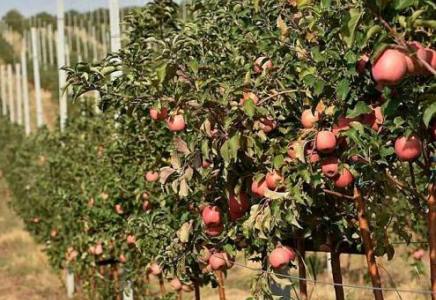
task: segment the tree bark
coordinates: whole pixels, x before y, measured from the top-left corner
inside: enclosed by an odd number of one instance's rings
[[[164,283],[163,276],[161,275],[159,275],[159,281],[160,289],[160,293],[162,297],[165,296],[166,292],[165,286]]]
[[[219,297],[220,300],[226,300],[225,290],[224,286],[224,282],[222,270],[217,270],[216,273],[218,281],[218,285]]]
[[[359,223],[359,227],[361,232],[363,243],[365,250],[365,254],[372,283],[372,286],[376,288],[381,288],[381,281],[378,269],[375,258],[375,253],[371,237],[368,221],[366,217],[365,206],[361,193],[358,187],[354,187],[354,194],[357,213]],[[375,300],[384,300],[383,294],[381,290],[373,290]]]
[[[308,299],[307,292],[307,286],[306,275],[305,256],[305,243],[303,238],[299,238],[298,240],[297,238],[297,249],[299,254],[298,257],[298,261],[299,277],[301,278],[299,282],[300,292],[300,299],[302,300],[306,300]]]
[[[331,263],[333,280],[335,284],[334,288],[335,290],[336,300],[343,300],[345,299],[343,286],[342,285],[343,281],[342,280],[341,266],[340,261],[340,253],[335,252],[331,252]]]
[[[198,281],[194,281],[194,288],[195,296],[195,300],[200,300],[200,287]]]
[[[432,300],[436,300],[436,204],[435,189],[435,185],[433,182],[428,185],[428,198],[427,202],[428,206],[428,222],[429,232],[428,234],[429,248],[430,266],[431,280]]]
[[[183,300],[182,291],[178,291],[177,294],[177,300]]]

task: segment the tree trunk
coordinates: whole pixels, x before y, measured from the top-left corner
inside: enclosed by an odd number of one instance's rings
[[[119,285],[119,276],[118,269],[115,265],[111,268],[113,268],[113,273],[112,271],[113,277],[114,285],[116,292],[116,300],[121,300],[121,295]]]
[[[342,285],[342,277],[340,259],[340,253],[332,252],[331,255],[331,263],[333,280],[335,284],[335,287],[334,285],[335,290],[336,300],[343,300],[345,299],[343,286]]]
[[[164,283],[163,276],[161,275],[159,275],[159,281],[160,289],[160,293],[162,297],[165,296],[166,292],[165,286]]]
[[[222,300],[226,300],[225,290],[224,286],[224,282],[222,270],[217,270],[216,273],[218,281],[219,299]]]
[[[436,206],[435,189],[435,185],[433,182],[428,185],[428,223],[429,231],[428,235],[429,249],[430,262],[431,284],[431,289],[433,292],[432,296],[432,300],[436,300]]]
[[[372,286],[376,288],[381,288],[381,281],[378,269],[375,258],[375,253],[371,237],[368,221],[366,218],[365,206],[360,190],[355,186],[354,191],[355,202],[356,206],[359,225],[365,250],[365,254],[372,283]],[[383,294],[381,290],[373,290],[375,300],[384,300]]]
[[[200,300],[200,287],[198,281],[194,281],[194,288],[195,296],[195,300]]]
[[[149,273],[150,272],[146,271],[145,280],[144,278],[145,284],[145,293],[146,297],[149,297],[150,295],[150,278]]]
[[[306,300],[308,299],[307,292],[307,286],[306,275],[305,256],[305,245],[304,240],[303,238],[299,238],[298,240],[297,238],[297,250],[299,254],[298,258],[298,262],[299,276],[301,278],[299,282],[300,290],[300,299],[302,300]]]
[[[177,300],[183,300],[182,291],[178,291],[177,294]]]

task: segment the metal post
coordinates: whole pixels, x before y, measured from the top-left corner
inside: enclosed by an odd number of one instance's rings
[[[5,116],[7,115],[7,102],[6,97],[7,99],[6,92],[6,72],[5,67],[6,66],[2,65],[0,67],[0,77],[1,91],[2,109],[2,115]]]
[[[118,0],[109,0],[110,10],[110,20],[111,48],[111,52],[117,52],[121,47],[120,25],[120,15],[119,4]],[[112,73],[112,79],[121,75],[121,71],[117,72]]]
[[[47,49],[47,34],[45,24],[44,26],[40,28],[41,34],[42,52],[42,58],[43,68],[46,69],[47,69],[48,60]]]
[[[51,66],[55,65],[54,57],[53,36],[53,29],[52,24],[49,24],[47,28],[48,36],[48,41],[49,63]]]
[[[37,127],[39,127],[43,126],[43,113],[42,100],[41,91],[40,78],[39,63],[39,59],[37,43],[37,32],[36,28],[32,27],[31,29],[32,43],[32,53],[34,77],[35,93],[35,97],[37,117]]]

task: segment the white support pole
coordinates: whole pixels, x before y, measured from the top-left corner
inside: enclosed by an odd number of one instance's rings
[[[182,5],[182,17],[185,22],[187,19],[187,6],[185,0]]]
[[[45,24],[44,26],[40,28],[41,32],[42,51],[42,60],[44,69],[47,69],[48,62],[47,47],[47,34]]]
[[[52,24],[49,24],[47,28],[48,38],[48,47],[49,59],[49,63],[52,67],[53,66],[55,65],[54,56],[54,49],[53,44],[54,40],[53,35],[53,29]]]
[[[29,98],[28,76],[27,71],[27,64],[26,49],[27,47],[25,38],[23,38],[23,46],[21,54],[22,79],[23,96],[24,108],[24,115],[25,131],[26,135],[29,135],[31,131],[30,120]]]
[[[15,122],[15,113],[14,102],[13,83],[13,73],[12,66],[10,63],[7,67],[8,77],[8,90],[9,110],[9,114],[10,122],[13,123]]]
[[[133,295],[132,282],[127,280],[126,285],[123,290],[123,300],[133,300]]]
[[[89,50],[88,49],[88,44],[86,28],[84,25],[83,19],[80,19],[80,23],[81,33],[83,40],[83,57],[86,62],[88,59]]]
[[[91,34],[92,32],[93,46],[93,61],[96,62],[98,61],[98,45],[96,30],[95,26],[93,26],[92,29]]]
[[[21,125],[23,124],[23,120],[22,101],[22,85],[21,70],[21,66],[19,63],[15,64],[15,72],[16,88],[16,92],[17,118],[17,122],[20,126]]]
[[[106,56],[107,50],[107,36],[106,25],[104,22],[101,26],[102,43],[102,48],[103,56]]]
[[[5,116],[7,115],[7,108],[6,83],[6,72],[5,67],[6,66],[2,65],[0,67],[0,77],[1,91],[2,109],[2,115]]]
[[[32,53],[34,77],[35,93],[36,111],[37,127],[43,126],[43,109],[42,105],[41,84],[40,80],[39,59],[37,43],[37,32],[36,28],[32,27],[31,29],[32,43]]]
[[[57,46],[58,54],[59,84],[59,90],[60,122],[60,128],[62,132],[64,129],[67,117],[67,95],[62,91],[66,84],[66,76],[65,71],[61,71],[60,68],[66,65],[65,56],[65,39],[64,16],[64,0],[57,0],[57,12],[58,42]]]
[[[81,56],[82,52],[80,37],[80,29],[79,25],[77,21],[77,16],[75,15],[73,19],[73,23],[74,33],[76,41],[76,52],[78,57]],[[82,61],[78,59],[78,62]]]
[[[66,285],[67,289],[67,297],[71,299],[72,298],[74,297],[74,274],[72,270],[68,265],[67,267]]]
[[[110,23],[111,45],[111,52],[117,52],[121,47],[120,25],[120,18],[119,1],[117,0],[109,0],[110,10]],[[121,71],[117,72],[112,73],[112,79],[121,75]]]

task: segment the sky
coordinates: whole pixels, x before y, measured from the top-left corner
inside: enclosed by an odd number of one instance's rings
[[[23,15],[27,17],[43,11],[53,14],[57,13],[56,12],[56,4],[57,0],[0,0],[0,18],[7,12],[12,9],[16,9],[22,13]],[[89,10],[101,7],[108,8],[109,6],[109,0],[64,0],[65,6],[65,10],[75,9],[81,11],[89,11]],[[119,0],[120,6],[122,7],[126,6],[139,5],[143,5],[149,1],[145,0]]]

